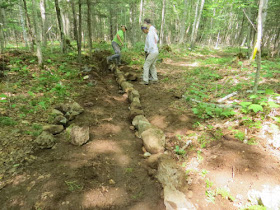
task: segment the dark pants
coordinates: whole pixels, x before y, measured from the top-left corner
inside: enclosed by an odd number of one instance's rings
[[[120,64],[121,60],[121,49],[120,47],[116,42],[112,41],[112,46],[115,53],[115,54],[109,57],[109,61],[117,60],[115,61],[117,62],[115,63]]]

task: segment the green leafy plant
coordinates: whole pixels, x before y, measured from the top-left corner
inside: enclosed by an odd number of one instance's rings
[[[17,124],[17,122],[12,119],[13,118],[0,116],[0,125],[7,126],[13,126]]]
[[[221,195],[222,198],[225,199],[232,201],[236,200],[235,199],[232,195],[231,197],[229,190],[224,188],[217,188],[216,191],[216,195]]]
[[[65,183],[70,191],[73,192],[74,191],[81,190],[84,188],[78,184],[77,185],[77,181],[65,181]]]
[[[186,153],[186,151],[182,149],[179,149],[181,148],[177,145],[176,145],[174,150],[176,154],[181,155],[185,155]]]

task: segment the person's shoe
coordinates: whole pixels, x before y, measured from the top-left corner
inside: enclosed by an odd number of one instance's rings
[[[142,81],[138,84],[145,85],[149,85],[149,83],[144,81]]]

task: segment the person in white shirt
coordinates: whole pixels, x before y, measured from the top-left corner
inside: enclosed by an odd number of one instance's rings
[[[144,51],[148,54],[147,55],[144,65],[143,70],[144,68],[143,75],[143,81],[140,83],[143,84],[148,85],[150,81],[151,82],[156,82],[158,81],[157,72],[155,66],[157,58],[159,53],[157,45],[158,39],[159,41],[158,35],[157,35],[155,30],[151,29],[150,31],[149,29],[150,27],[146,24],[144,24],[141,28],[144,33],[147,34]],[[149,77],[150,74],[150,79]]]

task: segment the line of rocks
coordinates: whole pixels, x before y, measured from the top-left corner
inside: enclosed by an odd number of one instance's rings
[[[116,80],[122,90],[128,94],[128,99],[130,103],[130,118],[132,121],[133,129],[136,130],[135,135],[143,140],[144,147],[147,152],[143,156],[147,158],[146,161],[147,169],[149,174],[157,178],[163,187],[164,193],[164,203],[167,210],[172,210],[179,209],[181,210],[186,209],[190,210],[196,209],[194,205],[190,202],[182,191],[186,185],[186,176],[182,169],[177,165],[175,160],[166,152],[164,152],[166,140],[165,139],[165,135],[163,131],[157,127],[151,124],[144,115],[144,112],[141,105],[139,92],[135,89],[131,83],[127,82],[126,78],[122,71],[118,69],[115,65],[108,66],[112,72],[113,71],[116,77]]]

